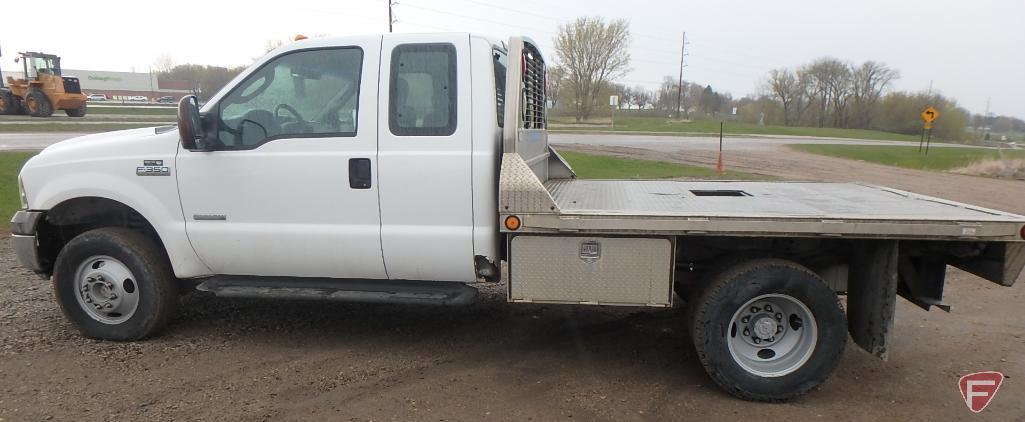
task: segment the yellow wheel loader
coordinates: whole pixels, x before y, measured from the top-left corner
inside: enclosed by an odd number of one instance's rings
[[[84,117],[86,113],[86,97],[81,91],[79,78],[71,76],[62,76],[59,57],[55,55],[35,52],[22,52],[16,57],[15,62],[21,62],[23,70],[22,78],[7,77],[6,87],[0,86],[0,114],[28,114],[35,117],[48,117],[56,110],[64,110],[67,115],[73,117]]]

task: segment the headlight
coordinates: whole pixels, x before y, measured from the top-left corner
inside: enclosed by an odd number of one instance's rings
[[[19,197],[20,199],[21,209],[27,209],[29,208],[27,196],[25,191],[24,184],[22,178],[19,173],[18,179]]]

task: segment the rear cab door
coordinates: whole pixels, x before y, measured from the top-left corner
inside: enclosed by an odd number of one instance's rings
[[[378,171],[381,212],[381,244],[389,279],[437,280],[470,282],[475,281],[473,237],[473,203],[471,161],[471,92],[470,39],[468,34],[417,34],[385,36],[382,41],[380,79]]]

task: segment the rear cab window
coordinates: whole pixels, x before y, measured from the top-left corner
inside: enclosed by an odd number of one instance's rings
[[[457,125],[456,47],[449,43],[424,43],[422,44],[405,44],[395,47],[392,52],[391,62],[389,102],[389,129],[395,136],[448,136],[454,133]]]

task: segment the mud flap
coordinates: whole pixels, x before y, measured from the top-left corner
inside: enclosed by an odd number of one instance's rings
[[[850,268],[847,299],[848,321],[848,329],[855,343],[865,350],[885,361],[888,356],[888,343],[893,329],[898,277],[898,241],[894,240],[884,241],[863,241],[856,244],[852,256]]]

